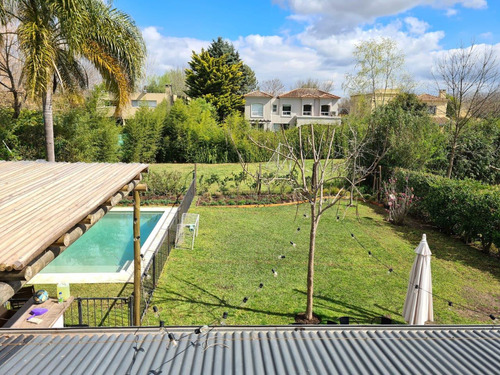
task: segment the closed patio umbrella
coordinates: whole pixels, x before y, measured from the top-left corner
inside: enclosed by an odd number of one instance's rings
[[[431,270],[431,252],[426,240],[426,235],[423,234],[421,242],[415,250],[416,255],[410,275],[406,298],[403,309],[403,315],[406,322],[411,325],[422,325],[427,321],[434,321],[433,312],[432,285]]]

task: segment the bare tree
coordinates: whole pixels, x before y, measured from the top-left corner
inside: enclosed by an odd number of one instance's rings
[[[459,145],[461,135],[471,122],[471,119],[479,117],[498,94],[500,86],[500,73],[498,61],[492,48],[481,48],[473,43],[470,47],[453,50],[449,52],[436,62],[436,77],[440,82],[439,87],[444,87],[450,96],[448,113],[451,119],[450,153],[448,162],[447,177],[451,179],[457,149]]]
[[[18,118],[22,107],[26,99],[26,94],[23,83],[24,83],[23,63],[21,55],[19,51],[19,44],[16,34],[11,31],[16,29],[10,24],[2,27],[1,33],[0,56],[0,86],[12,95],[12,107],[14,111],[13,118]]]
[[[281,80],[278,78],[274,78],[274,79],[263,81],[263,82],[259,84],[259,90],[272,95],[273,96],[277,96],[281,94],[285,91],[285,87]]]
[[[325,81],[321,81],[317,79],[309,78],[308,78],[304,80],[300,80],[295,83],[294,88],[313,88],[318,89],[322,91],[329,92],[333,90],[334,86],[333,81],[329,80]]]
[[[367,145],[371,132],[364,132],[363,137],[354,142],[356,147],[350,147],[343,156],[342,161],[336,160],[340,155],[336,153],[334,145],[335,135],[340,128],[335,125],[317,125],[311,124],[298,127],[298,144],[292,144],[285,130],[281,134],[281,142],[286,146],[278,151],[249,137],[257,146],[274,153],[279,152],[281,158],[289,160],[291,164],[291,172],[278,178],[287,181],[301,200],[305,200],[309,204],[310,220],[307,284],[307,303],[304,317],[306,322],[311,323],[315,322],[313,314],[314,278],[314,264],[316,245],[316,237],[319,223],[322,216],[327,210],[340,203],[349,191],[357,190],[356,186],[370,174],[383,155],[376,155],[371,166],[363,168],[356,163],[365,151],[363,147]],[[329,186],[335,181],[339,181],[340,188],[333,196],[329,196]],[[251,172],[240,154],[240,160],[245,171],[256,179]],[[348,134],[352,137],[360,137],[360,132],[352,132]],[[356,174],[349,171],[353,164]],[[276,175],[272,178],[276,181]]]

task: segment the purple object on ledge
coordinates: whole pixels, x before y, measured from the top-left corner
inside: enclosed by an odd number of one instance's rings
[[[39,316],[44,314],[49,310],[46,308],[35,308],[30,311],[31,316],[26,319],[29,320],[34,317],[37,316]]]

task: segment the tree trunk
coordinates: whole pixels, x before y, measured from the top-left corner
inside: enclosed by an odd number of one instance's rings
[[[311,321],[313,317],[313,304],[314,282],[314,267],[315,245],[317,227],[319,222],[319,218],[320,217],[316,218],[315,205],[311,205],[311,224],[310,231],[309,254],[308,265],[307,288],[307,298],[306,319]]]
[[[446,176],[449,180],[451,178],[454,162],[456,152],[457,142],[455,138],[454,139],[452,145],[450,154],[449,163]]]
[[[50,84],[46,91],[42,96],[43,110],[43,114],[45,133],[46,149],[46,153],[47,161],[51,162],[55,162],[54,142],[53,121],[52,95],[52,87]]]
[[[20,99],[19,97],[19,93],[15,90],[12,92],[13,96],[13,106],[14,112],[13,117],[14,119],[18,119],[19,118],[22,104]]]

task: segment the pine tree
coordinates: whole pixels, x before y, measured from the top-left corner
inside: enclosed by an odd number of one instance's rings
[[[240,57],[238,52],[230,42],[225,41],[220,37],[218,37],[217,40],[213,40],[211,44],[207,50],[211,57],[218,58],[225,56],[225,60],[227,64],[232,65],[240,63],[242,64],[240,70],[242,74],[242,80],[240,90],[239,88],[238,93],[242,95],[255,90],[257,86],[257,80],[253,71],[248,65],[244,64]]]
[[[208,52],[203,49],[200,54],[193,53],[191,61],[189,63],[190,69],[186,69],[186,84],[188,88],[187,95],[193,98],[203,98],[214,106],[217,112],[220,122],[231,113],[238,110],[241,110],[244,104],[243,96],[239,92],[242,80],[241,62],[234,64],[227,64],[225,55],[219,58],[212,57]]]

